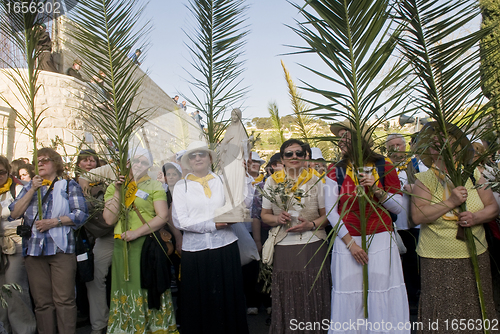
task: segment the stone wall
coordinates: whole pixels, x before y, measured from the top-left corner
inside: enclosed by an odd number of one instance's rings
[[[100,150],[86,131],[88,129],[78,109],[82,106],[87,84],[76,79],[62,74],[42,71],[39,77],[39,83],[41,87],[37,95],[36,109],[38,114],[43,111],[43,120],[37,136],[38,147],[51,146],[54,139],[60,138],[64,144],[64,150],[59,144],[57,148],[59,153],[71,156],[76,154],[83,141],[85,146]],[[191,140],[200,140],[201,132],[199,127],[194,120],[181,109],[179,109],[170,97],[148,77],[146,77],[138,97],[134,103],[135,108],[140,104],[141,108],[150,108],[154,110],[151,121],[147,123],[139,133],[142,137],[146,133],[146,138],[139,141],[144,145],[149,145],[154,152],[156,161],[163,161],[176,152],[187,147]],[[21,96],[15,85],[11,81],[7,74],[13,70],[0,70],[0,94],[19,112],[15,113],[4,101],[0,100],[0,123],[2,127],[0,133],[1,154],[10,159],[15,159],[21,157],[32,157],[33,145],[28,133],[19,122],[19,115],[27,116],[24,104],[19,101]]]

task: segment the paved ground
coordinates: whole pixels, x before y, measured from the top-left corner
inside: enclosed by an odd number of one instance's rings
[[[269,326],[265,325],[267,314],[263,308],[258,315],[248,315],[247,317],[249,326],[249,330],[250,334],[268,334],[269,330]],[[91,330],[90,324],[77,329],[77,334],[90,334]],[[182,327],[180,333],[182,334]]]

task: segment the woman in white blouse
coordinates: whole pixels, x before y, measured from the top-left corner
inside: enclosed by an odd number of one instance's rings
[[[181,263],[182,295],[181,308],[190,311],[181,313],[182,334],[216,333],[239,334],[248,332],[246,316],[245,298],[243,292],[240,257],[237,242],[237,238],[227,223],[214,223],[214,211],[225,203],[223,182],[220,177],[210,171],[214,155],[213,151],[209,150],[205,143],[196,141],[190,144],[181,161],[182,165],[193,171],[175,185],[173,197],[173,220],[176,227],[184,232],[183,238]]]

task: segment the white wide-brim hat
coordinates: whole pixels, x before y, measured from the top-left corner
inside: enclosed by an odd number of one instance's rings
[[[321,153],[321,149],[318,147],[311,147],[311,160],[325,160],[325,158],[323,158],[323,153]]]
[[[265,163],[265,161],[261,158],[260,157],[258,153],[256,152],[251,152],[251,160],[256,161],[258,161],[261,165]]]
[[[201,151],[205,151],[209,153],[212,159],[212,161],[215,161],[215,153],[211,150],[209,149],[207,144],[205,142],[201,141],[193,141],[188,147],[185,152],[181,159],[181,164],[183,168],[190,169],[189,160],[189,154],[192,153]]]

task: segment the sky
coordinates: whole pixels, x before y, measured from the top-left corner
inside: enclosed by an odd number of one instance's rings
[[[276,101],[281,116],[290,115],[292,111],[286,83],[280,61],[283,60],[296,85],[300,87],[300,79],[309,82],[316,79],[314,75],[301,67],[299,63],[312,65],[322,62],[314,55],[282,55],[293,51],[293,49],[284,45],[305,45],[304,41],[286,25],[296,26],[294,19],[300,20],[301,16],[295,8],[285,0],[248,0],[249,7],[246,23],[250,31],[245,48],[245,70],[242,76],[242,86],[249,86],[249,92],[242,104],[243,118],[248,121],[256,117],[268,117],[268,103]],[[180,101],[187,98],[192,98],[187,81],[189,77],[187,70],[192,71],[189,51],[184,43],[189,40],[182,29],[189,31],[193,26],[193,17],[187,7],[188,0],[150,0],[143,17],[151,20],[153,30],[149,36],[150,44],[141,68],[148,71],[151,78],[170,96],[180,95]],[[188,105],[188,113],[195,110]],[[308,97],[306,93],[302,97]]]

